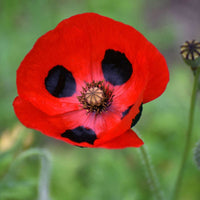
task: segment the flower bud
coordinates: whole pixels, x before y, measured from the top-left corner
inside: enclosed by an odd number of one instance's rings
[[[182,46],[181,44],[180,52],[182,56],[182,57],[186,64],[187,64],[191,67],[193,71],[196,71],[196,68],[199,67],[200,67],[200,42],[196,40],[189,40],[191,41],[186,41]]]

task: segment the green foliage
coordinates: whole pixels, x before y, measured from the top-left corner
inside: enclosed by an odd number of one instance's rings
[[[95,149],[83,149],[71,146],[62,142],[51,139],[38,133],[34,133],[35,140],[26,151],[23,142],[29,133],[27,128],[22,138],[20,135],[9,150],[0,152],[0,200],[30,200],[34,199],[49,200],[48,191],[48,177],[50,181],[50,195],[52,200],[61,200],[65,199],[74,200],[134,200],[152,200],[152,195],[148,188],[145,173],[136,149],[113,150]],[[87,0],[83,1],[77,0],[56,0],[40,0],[30,1],[24,0],[16,1],[0,0],[0,7],[0,111],[0,132],[11,129],[17,122],[12,106],[12,101],[17,94],[15,83],[16,71],[21,61],[32,47],[37,38],[49,30],[54,28],[61,20],[75,14],[85,12],[96,12],[126,23],[131,25],[140,31],[161,50],[165,53],[172,48],[175,37],[173,33],[173,25],[163,25],[152,28],[147,22],[147,1],[143,0],[128,1],[114,0]],[[189,69],[176,61],[170,60],[173,65],[170,69],[171,79],[166,92],[158,99],[145,105],[142,116],[136,127],[147,145],[157,172],[163,188],[168,196],[173,186],[179,165],[185,136],[191,91],[193,77]],[[200,195],[199,184],[200,174],[195,165],[191,164],[192,154],[189,159],[190,163],[187,167],[185,179],[181,193],[181,200],[198,199]],[[30,152],[32,147],[45,147],[52,155],[51,161],[44,160],[44,156],[36,156],[33,150],[34,157]],[[194,132],[199,134],[200,127],[199,123],[200,117],[196,111]],[[193,139],[193,143],[199,139],[199,135],[196,134]],[[37,154],[47,154],[42,150],[36,150]],[[19,158],[23,158],[20,162],[16,162]],[[51,163],[51,175],[49,169]],[[197,111],[200,105],[198,104]]]
[[[5,200],[18,200],[35,199],[38,195],[38,199],[45,200],[49,200],[48,196],[49,196],[48,186],[50,176],[49,171],[50,162],[49,161],[49,156],[47,152],[41,149],[30,149],[22,152],[13,159],[12,163],[8,166],[6,171],[4,170],[2,174],[0,185],[0,199]],[[14,152],[10,151],[3,154],[3,158],[10,158],[10,156],[13,156]],[[5,159],[1,159],[1,163],[7,164]],[[39,166],[38,159],[35,159],[35,156],[38,157],[40,162],[41,162],[41,166]],[[37,174],[40,169],[40,175]],[[35,166],[33,167],[30,166]]]

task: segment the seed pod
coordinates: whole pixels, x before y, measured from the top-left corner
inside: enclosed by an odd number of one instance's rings
[[[196,40],[189,40],[191,41],[187,41],[182,45],[181,45],[180,49],[180,53],[182,57],[186,64],[190,66],[194,72],[198,66],[199,68],[200,66],[200,42]]]

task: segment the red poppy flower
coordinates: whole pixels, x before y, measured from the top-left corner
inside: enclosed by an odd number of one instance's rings
[[[17,71],[17,87],[19,96],[15,98],[13,105],[16,114],[19,119],[25,126],[38,130],[47,135],[64,141],[74,145],[85,147],[121,148],[130,147],[139,147],[144,143],[131,128],[136,124],[141,115],[142,109],[142,105],[156,98],[162,94],[165,89],[169,79],[169,75],[165,59],[153,45],[141,34],[133,28],[129,26],[106,17],[91,13],[86,13],[74,16],[59,23],[55,29],[48,32],[37,40],[31,51],[25,57]]]

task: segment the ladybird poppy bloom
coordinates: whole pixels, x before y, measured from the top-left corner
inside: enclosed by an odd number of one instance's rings
[[[165,89],[169,79],[169,74],[165,59],[153,45],[141,34],[133,28],[120,22],[115,21],[112,19],[92,13],[86,13],[74,16],[59,23],[56,28],[48,32],[38,39],[32,49],[25,57],[17,71],[17,84],[18,94],[13,103],[15,112],[20,121],[26,126],[40,131],[46,135],[62,140],[73,145],[84,147],[120,148],[131,147],[139,147],[144,143],[131,128],[136,124],[141,115],[142,109],[142,105],[156,98],[162,94]]]

